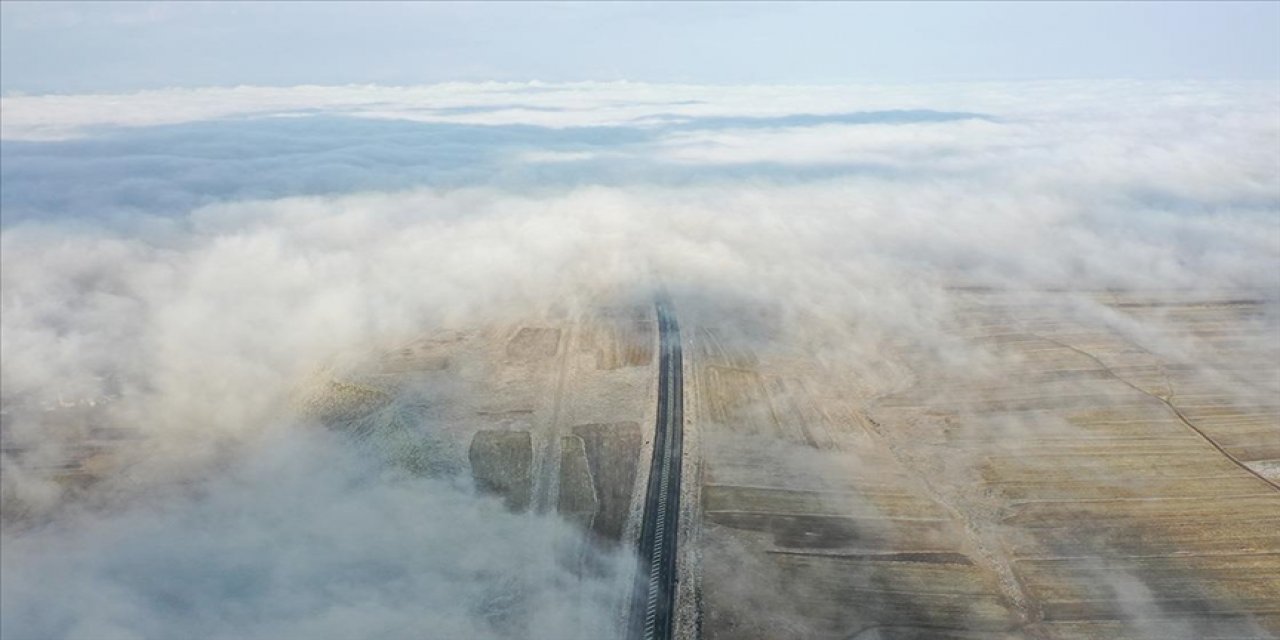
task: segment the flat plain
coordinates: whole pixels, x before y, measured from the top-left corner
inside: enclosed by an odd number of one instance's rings
[[[685,375],[685,432],[676,635],[683,638],[1197,638],[1270,638],[1280,634],[1280,377],[1273,311],[1251,292],[1018,292],[958,287],[949,291],[949,322],[928,341],[886,335],[875,343],[832,348],[835,340],[766,306],[680,313]],[[301,386],[296,401],[307,415],[416,473],[463,476],[516,512],[558,513],[581,528],[587,547],[628,550],[637,545],[655,423],[657,331],[652,307],[633,301],[474,328],[404,336],[355,366],[322,371]],[[94,428],[95,407],[70,407],[48,412],[49,419],[76,423],[77,444],[39,469],[77,492],[127,465],[133,447],[128,435]],[[620,625],[628,594],[617,594]]]
[[[689,563],[700,568],[685,594],[685,634],[711,638],[1268,638],[1280,633],[1280,401],[1276,396],[1275,327],[1264,318],[1265,304],[1244,294],[1205,296],[1174,292],[1073,294],[1075,305],[1055,296],[963,289],[954,291],[954,337],[970,356],[950,367],[938,346],[893,340],[855,366],[821,366],[819,357],[787,346],[785,334],[738,330],[730,323],[690,331],[697,461],[687,489],[698,510],[689,521]]]

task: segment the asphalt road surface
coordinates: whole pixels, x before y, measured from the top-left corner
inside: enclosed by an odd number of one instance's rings
[[[676,555],[680,494],[683,411],[682,349],[679,329],[669,301],[665,296],[659,296],[656,305],[660,344],[658,408],[651,470],[649,476],[639,548],[641,567],[637,580],[629,626],[628,637],[646,640],[664,640],[672,638],[676,584]]]

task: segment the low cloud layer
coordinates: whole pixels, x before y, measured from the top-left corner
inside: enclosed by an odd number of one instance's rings
[[[455,637],[459,638],[568,637],[599,638],[616,633],[619,594],[629,585],[630,565],[623,554],[584,577],[576,532],[559,519],[511,514],[495,498],[482,498],[447,481],[408,477],[352,452],[349,442],[317,430],[296,430],[270,438],[216,478],[187,489],[162,491],[142,504],[107,513],[79,513],[32,535],[5,537],[3,552],[5,637],[92,640],[189,637],[234,639],[315,638],[319,639]]]
[[[774,328],[806,328],[788,337],[827,358],[852,362],[883,339],[907,339],[971,364],[950,333],[951,288],[1234,291],[1269,302],[1263,322],[1276,326],[1280,260],[1280,93],[1271,85],[1068,83],[987,86],[802,88],[621,85],[470,85],[169,91],[120,96],[5,97],[1,298],[6,449],[5,500],[43,517],[38,527],[6,521],[3,602],[6,638],[347,637],[413,637],[427,627],[442,637],[596,637],[617,618],[610,605],[628,585],[626,555],[592,550],[599,573],[583,576],[563,554],[583,547],[579,532],[550,517],[511,515],[453,478],[411,478],[301,426],[290,399],[300,381],[329,363],[421,332],[586,310],[615,296],[643,299],[661,281],[693,318],[757,301],[778,310]],[[50,406],[91,402],[107,424],[135,430],[154,451],[103,505],[65,505],[61,491],[30,469],[82,434],[50,433],[38,415]],[[1121,324],[1082,298],[1081,311]]]

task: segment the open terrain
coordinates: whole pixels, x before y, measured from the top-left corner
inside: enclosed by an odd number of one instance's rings
[[[1276,378],[1274,325],[1264,322],[1264,302],[1241,295],[1082,294],[1113,315],[1108,324],[1084,319],[1065,292],[1034,295],[957,289],[953,330],[962,347],[986,355],[949,367],[940,353],[906,341],[883,345],[879,361],[832,367],[792,346],[765,321],[752,338],[739,319],[689,330],[687,342],[695,463],[689,465],[686,561],[697,576],[684,585],[685,634],[709,638],[1269,638],[1280,632],[1280,403],[1272,393]]]
[[[673,638],[1269,638],[1280,634],[1280,406],[1274,394],[1276,346],[1265,303],[1246,292],[1224,294],[1072,292],[1021,293],[964,288],[951,290],[952,320],[943,332],[966,357],[948,364],[946,351],[889,336],[855,361],[822,352],[767,307],[680,315],[684,410]],[[590,547],[644,550],[646,488],[659,461],[652,448],[659,417],[659,321],[652,306],[636,303],[464,331],[437,332],[400,341],[357,366],[325,371],[301,387],[297,402],[311,416],[418,474],[463,476],[516,512],[556,513],[581,528]],[[48,408],[48,419],[72,420],[84,437],[62,457],[37,468],[68,487],[90,490],[96,478],[125,467],[130,456],[129,435],[93,428],[93,415],[107,405]],[[619,626],[627,624],[629,593],[616,597]]]
[[[968,356],[952,365],[937,348],[888,337],[855,362],[815,350],[768,308],[680,315],[684,410],[673,638],[1268,638],[1280,633],[1280,407],[1273,394],[1276,349],[1264,302],[1244,292],[1226,294],[1014,292],[955,288],[949,339]],[[496,326],[411,337],[352,367],[322,372],[301,387],[297,402],[307,413],[407,469],[430,475],[460,474],[516,512],[557,513],[583,530],[588,546],[644,550],[646,487],[661,458],[652,451],[660,396],[658,319],[652,306],[637,303]],[[38,470],[75,490],[91,490],[96,479],[128,466],[129,435],[93,428],[93,416],[108,404],[46,409],[48,420],[73,420],[84,437]],[[616,595],[619,626],[626,625],[628,593]]]

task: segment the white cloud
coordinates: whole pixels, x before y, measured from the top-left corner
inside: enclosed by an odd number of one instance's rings
[[[168,637],[192,628],[233,637],[341,637],[355,625],[388,638],[431,623],[459,635],[527,636],[490,625],[488,603],[515,587],[528,603],[510,619],[550,633],[573,617],[598,630],[600,603],[626,589],[620,564],[599,580],[572,580],[554,560],[556,546],[575,539],[553,520],[512,516],[442,481],[383,476],[374,464],[345,457],[325,437],[297,432],[289,401],[294,385],[339,353],[364,353],[394,336],[590,307],[609,292],[640,296],[661,278],[690,316],[723,312],[744,301],[767,302],[798,342],[854,367],[892,335],[924,344],[960,364],[979,362],[947,327],[954,284],[983,284],[1017,291],[1047,286],[1237,290],[1276,301],[1280,256],[1280,135],[1274,86],[1082,83],[916,87],[668,87],[619,83],[600,85],[474,85],[201,89],[114,96],[4,97],[7,205],[29,209],[0,230],[0,369],[5,403],[119,393],[110,418],[147,434],[156,471],[195,481],[204,495],[167,495],[157,508],[136,500],[119,512],[60,516],[53,534],[6,531],[3,598],[6,626],[54,637]],[[411,128],[376,138],[341,130],[360,120],[325,120],[325,133],[296,144],[296,130],[276,134],[264,160],[235,146],[251,144],[216,129],[207,148],[199,131],[147,139],[154,125],[302,112],[342,116],[557,127],[643,122],[622,135],[566,145],[564,129],[495,141],[489,129],[419,139],[412,155],[400,147]],[[390,188],[377,180],[394,166],[431,160],[450,168],[470,161],[473,171],[443,187],[412,174]],[[58,492],[17,467],[5,473],[6,490],[47,506]],[[984,116],[888,123],[864,112],[926,108]],[[19,417],[6,421],[6,438],[37,447],[63,438]],[[220,472],[204,464],[229,445],[247,458]],[[353,558],[388,571],[340,581]],[[571,171],[572,180],[542,181],[539,170]],[[144,482],[128,490],[146,498],[161,490]],[[137,127],[111,133],[112,147],[94,126]],[[523,181],[502,181],[501,172],[532,171]],[[261,589],[252,600],[236,600],[239,588]],[[863,114],[843,121],[797,115]],[[87,147],[36,139],[78,137]],[[253,122],[268,132],[285,119]]]
[[[6,637],[82,639],[195,637],[232,640],[299,638],[345,640],[353,637],[420,638],[425,630],[440,637],[493,638],[598,638],[616,634],[618,598],[630,584],[630,556],[598,552],[596,572],[584,577],[578,570],[581,535],[568,524],[549,516],[510,514],[493,498],[483,499],[443,481],[396,475],[353,453],[349,442],[323,431],[298,429],[280,433],[220,477],[198,487],[198,495],[159,491],[140,504],[110,513],[86,513],[34,536],[5,535],[3,542],[3,587],[0,599]]]
[[[449,83],[402,87],[369,85],[272,87],[249,86],[156,90],[119,94],[75,95],[19,95],[0,98],[4,119],[0,126],[0,138],[14,140],[62,139],[90,134],[97,126],[140,127],[224,118],[319,112],[363,117],[492,125],[521,124],[554,127],[589,126],[627,126],[654,120],[724,116],[781,117],[800,113],[823,114],[910,109],[979,112],[1014,118],[1039,114],[1059,118],[1066,114],[1101,121],[1115,114],[1138,114],[1172,108],[1213,114],[1224,109],[1266,117],[1273,115],[1278,89],[1273,83],[1255,82],[1179,83],[1175,82],[1061,81],[1027,83],[869,84],[801,86],[756,86],[660,85],[620,81],[553,84],[537,83]]]

